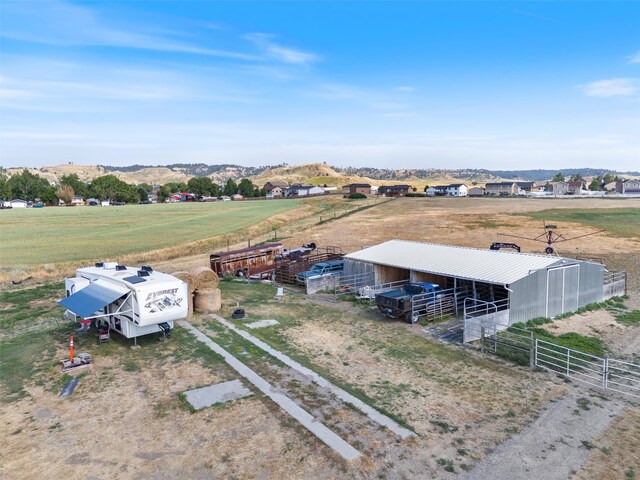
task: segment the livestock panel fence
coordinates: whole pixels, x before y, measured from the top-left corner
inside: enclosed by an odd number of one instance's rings
[[[534,332],[530,330],[502,324],[491,324],[480,325],[479,346],[483,353],[493,353],[521,365],[528,365],[532,368],[538,367],[591,386],[605,390],[609,390],[640,399],[640,365],[623,360],[606,357],[601,357],[534,337]]]
[[[428,319],[445,317],[451,315],[457,316],[464,300],[461,288],[449,288],[451,289],[440,290],[412,296],[412,322],[416,323],[420,318],[425,317]]]
[[[604,276],[603,295],[603,300],[606,300],[612,297],[626,295],[627,291],[627,273],[623,271],[614,272],[612,271],[606,271]]]

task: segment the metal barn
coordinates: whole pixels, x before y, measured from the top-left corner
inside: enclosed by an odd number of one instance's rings
[[[575,310],[590,303],[603,301],[604,295],[605,266],[598,263],[546,255],[499,251],[398,240],[392,240],[387,242],[349,254],[344,257],[346,277],[369,277],[375,286],[396,285],[400,282],[411,282],[424,281],[438,284],[449,293],[455,313],[459,316],[475,317],[494,313],[494,321],[509,325],[538,317],[551,317]]]

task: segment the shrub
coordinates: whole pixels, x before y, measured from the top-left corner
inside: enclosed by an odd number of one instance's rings
[[[367,197],[366,195],[358,192],[354,193],[349,194],[347,198],[352,199],[366,199]]]

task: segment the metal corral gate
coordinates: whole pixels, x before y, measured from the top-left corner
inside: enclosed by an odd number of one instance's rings
[[[334,285],[334,296],[349,295],[360,295],[367,289],[372,289],[375,281],[374,276],[375,276],[373,271],[364,272],[350,275],[345,275],[343,274],[336,278],[336,282]]]
[[[459,308],[464,300],[461,295],[462,289],[450,288],[452,289],[441,290],[413,296],[412,299],[412,320],[414,324],[422,317],[433,318],[443,317],[449,315],[453,315],[457,316]]]
[[[535,343],[535,354],[534,365],[555,372],[567,377],[602,389],[611,390],[638,398],[640,398],[640,366],[629,362],[608,358],[602,358],[545,341],[536,338]]]
[[[480,347],[483,352],[494,353],[522,365],[536,366],[597,388],[613,391],[640,399],[640,365],[607,357],[603,358],[533,337],[533,332],[529,330],[505,325],[494,325],[489,327],[481,326]]]

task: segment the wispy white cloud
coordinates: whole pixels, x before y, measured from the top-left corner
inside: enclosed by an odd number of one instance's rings
[[[3,14],[5,18],[0,36],[30,42],[63,46],[80,45],[107,46],[221,57],[255,62],[259,57],[246,53],[206,47],[177,40],[166,34],[160,34],[161,29],[142,28],[138,25],[112,25],[96,11],[86,7],[57,1],[49,1],[35,4],[28,4],[15,2],[3,4]]]
[[[635,54],[628,57],[628,63],[633,64],[640,63],[640,49],[639,51],[635,53]]]
[[[611,79],[596,81],[576,86],[581,89],[584,94],[588,96],[598,97],[629,96],[636,94],[640,91],[640,83],[638,79],[634,78],[614,78],[616,79]]]
[[[285,63],[303,65],[318,61],[319,57],[315,54],[283,46],[277,43],[273,39],[275,35],[263,33],[246,34],[244,38],[250,41],[272,58]]]

